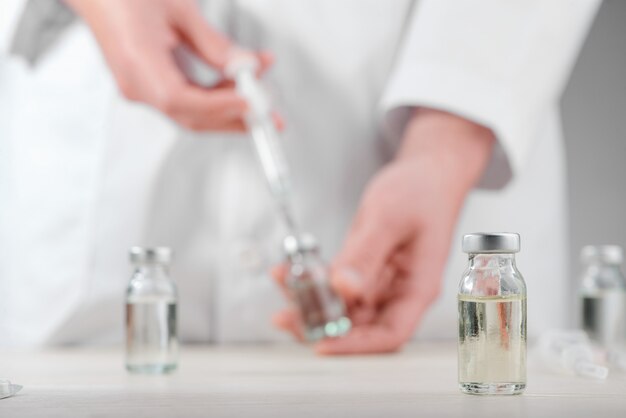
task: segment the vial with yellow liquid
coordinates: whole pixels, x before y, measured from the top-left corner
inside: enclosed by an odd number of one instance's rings
[[[469,256],[469,265],[460,282],[458,296],[459,334],[458,349],[458,374],[460,390],[465,393],[482,395],[497,394],[518,394],[524,392],[526,385],[526,284],[515,263],[515,255],[520,249],[520,238],[518,234],[510,233],[478,233],[465,235],[463,239],[462,248]]]

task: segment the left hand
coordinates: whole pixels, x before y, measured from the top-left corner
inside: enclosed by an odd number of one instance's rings
[[[207,64],[224,74],[232,51],[238,47],[229,39],[210,26],[205,20],[195,0],[65,0],[89,25],[101,49],[122,94],[129,100],[144,103],[158,110],[186,128],[198,131],[242,132],[246,130],[244,121],[248,106],[245,100],[238,94],[232,81],[225,78],[213,87],[203,87],[190,82],[183,70],[177,64],[174,54],[175,49],[183,46],[192,51]],[[269,53],[255,53],[261,65],[260,72],[266,71],[273,61]],[[282,129],[282,121],[276,114],[275,121],[278,128]]]
[[[395,159],[381,170],[370,182],[362,198],[358,212],[341,251],[333,263],[331,281],[334,288],[345,300],[354,327],[346,337],[324,340],[316,344],[316,351],[323,354],[341,354],[387,352],[396,350],[411,338],[420,319],[438,296],[452,236],[465,197],[479,179],[489,159],[494,137],[489,129],[449,113],[427,109],[418,109],[407,127],[401,149]],[[276,314],[274,324],[301,339],[302,335],[299,316],[296,310],[289,309]],[[285,269],[280,267],[272,272],[279,283],[284,283]]]

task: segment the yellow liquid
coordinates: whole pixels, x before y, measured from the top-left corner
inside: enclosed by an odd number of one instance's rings
[[[458,299],[459,319],[459,341],[458,350],[459,384],[463,392],[474,394],[519,394],[525,389],[526,381],[526,298],[521,296],[505,297],[471,297],[460,295]]]

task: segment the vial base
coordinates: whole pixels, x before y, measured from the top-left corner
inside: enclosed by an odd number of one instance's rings
[[[461,391],[468,394],[479,395],[515,395],[520,394],[526,389],[526,383],[517,382],[507,383],[487,383],[467,382],[463,382],[458,385]]]
[[[126,367],[127,371],[134,374],[167,374],[172,372],[177,369],[177,364],[172,363],[170,364],[127,364]]]
[[[460,390],[465,393],[476,394],[517,394],[524,390],[526,379],[526,299],[520,296],[506,297],[487,297],[477,298],[463,295],[459,297],[459,337],[458,356]]]
[[[126,368],[130,373],[153,374],[161,374],[168,373],[176,369],[178,354],[178,341],[176,335],[176,304],[169,300],[153,299],[135,300],[127,304],[126,324],[127,328],[126,361]]]
[[[340,337],[348,333],[351,328],[351,321],[346,317],[342,317],[336,320],[327,322],[324,326],[308,327],[305,331],[305,337],[307,340],[312,342],[320,340],[324,338],[335,338]]]

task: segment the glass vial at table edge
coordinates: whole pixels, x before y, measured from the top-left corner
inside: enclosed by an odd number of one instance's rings
[[[177,368],[178,360],[177,305],[178,299],[176,285],[171,279],[169,273],[169,266],[173,257],[173,251],[166,247],[147,248],[133,247],[129,251],[130,261],[133,266],[133,272],[126,291],[126,309],[125,313],[126,337],[126,368],[130,373],[153,374],[159,374],[172,372]]]
[[[580,258],[585,267],[579,285],[579,324],[593,342],[604,349],[621,349],[626,348],[626,280],[620,268],[623,261],[623,250],[620,246],[612,245],[603,245],[597,246],[589,245],[582,248]]]
[[[459,339],[458,344],[458,378],[460,390],[465,393],[480,395],[510,395],[522,393],[526,387],[527,316],[526,309],[526,284],[515,263],[515,255],[520,249],[520,236],[514,233],[476,233],[463,235],[462,248],[468,255],[468,267],[459,283],[458,300]]]
[[[287,259],[287,276],[285,282],[287,289],[301,316],[305,339],[310,342],[316,341],[324,338],[333,338],[345,335],[351,328],[351,321],[346,315],[344,302],[331,287],[327,268],[320,256],[318,243],[311,234],[301,234],[297,236],[289,235],[283,240],[283,249]]]

